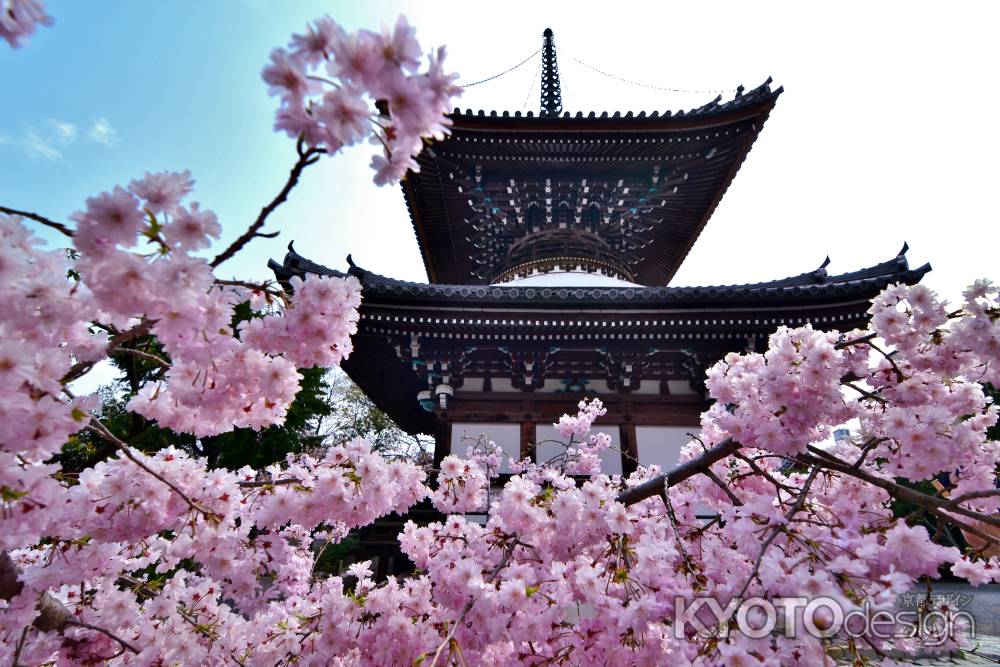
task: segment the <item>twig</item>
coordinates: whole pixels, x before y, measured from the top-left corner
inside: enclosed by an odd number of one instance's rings
[[[213,259],[210,265],[215,268],[232,257],[255,237],[273,237],[273,235],[258,233],[271,213],[287,200],[288,195],[297,184],[304,169],[319,160],[322,154],[327,152],[326,149],[313,147],[303,151],[301,138],[297,146],[299,158],[291,170],[287,181],[282,189],[271,202],[262,208],[257,218],[243,234]]]
[[[74,619],[70,619],[66,621],[66,626],[75,626],[84,628],[99,632],[105,635],[119,643],[123,650],[126,649],[138,655],[139,650],[107,629]]]
[[[166,485],[175,493],[194,511],[202,515],[210,521],[215,519],[215,514],[202,508],[193,501],[178,487],[172,482],[151,468],[133,453],[130,446],[112,433],[97,418],[93,418],[87,428],[101,436],[120,450],[123,455],[146,472]]]
[[[704,474],[716,484],[719,488],[723,490],[735,506],[742,506],[743,502],[739,499],[726,483],[717,476],[710,468],[706,468]]]
[[[864,397],[868,399],[874,400],[883,405],[887,404],[887,400],[876,394],[863,389],[852,382],[843,382],[842,385],[851,388],[858,392]]]
[[[852,467],[859,468],[865,461],[868,455],[875,446],[890,439],[888,438],[880,438],[872,437],[863,446],[859,457],[852,465]]]
[[[265,480],[243,481],[237,483],[242,488],[259,488],[271,486],[275,486],[301,483],[302,480],[295,478],[285,478],[287,479],[275,480]]]
[[[22,652],[25,644],[29,628],[25,627],[22,632],[16,647],[12,663],[12,667],[21,667],[20,658]]]
[[[106,348],[106,354],[117,348],[123,343],[147,334],[153,326],[154,321],[149,320],[145,320],[132,328],[118,334],[110,339]],[[61,378],[60,383],[65,385],[83,376],[94,366],[95,362],[91,361],[78,362],[72,366],[66,374]]]
[[[151,362],[163,368],[170,368],[170,363],[156,355],[148,353],[132,348],[117,347],[108,351],[111,354],[123,354],[137,357]]]
[[[438,660],[444,648],[451,644],[457,629],[468,613],[474,605],[475,601],[475,597],[470,597],[459,616],[451,626],[448,632],[434,654],[431,662],[428,667],[435,667]],[[506,548],[504,555],[491,572],[484,583],[492,583],[499,574],[502,569],[508,565],[516,547],[524,544],[514,538]]]
[[[855,339],[839,342],[834,345],[834,349],[839,350],[844,349],[853,345],[865,343],[872,340],[879,335],[876,333],[871,333]]]
[[[805,481],[793,506],[785,516],[784,521],[774,527],[768,537],[762,545],[751,572],[736,598],[742,598],[748,588],[759,572],[766,550],[795,514],[799,512],[803,507],[810,488],[820,469],[814,466]]]
[[[214,284],[226,286],[242,287],[257,292],[262,292],[269,295],[282,298],[285,294],[283,290],[268,286],[268,281],[261,283],[256,283],[239,280],[230,280],[216,279]]]
[[[65,235],[72,238],[75,234],[69,227],[62,223],[57,222],[38,214],[31,212],[17,210],[2,206],[0,206],[0,213],[18,216],[30,219],[56,230]]]
[[[740,452],[734,452],[734,457],[742,461],[748,465],[754,473],[759,475],[771,483],[776,489],[779,492],[783,490],[793,492],[797,489],[789,485],[781,482],[775,478],[767,471],[760,467],[757,462]]]

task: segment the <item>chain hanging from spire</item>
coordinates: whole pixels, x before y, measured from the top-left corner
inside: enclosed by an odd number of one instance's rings
[[[543,33],[541,89],[541,103],[540,116],[558,116],[562,110],[562,105],[558,66],[554,42],[553,31],[547,27]]]

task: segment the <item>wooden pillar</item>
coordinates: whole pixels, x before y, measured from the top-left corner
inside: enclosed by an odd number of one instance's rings
[[[441,463],[445,457],[451,453],[451,423],[439,417],[436,421],[434,432],[435,443],[434,460],[434,467],[440,470]]]
[[[634,423],[623,423],[619,425],[619,433],[621,449],[623,475],[626,477],[632,474],[637,469],[639,462],[637,443],[636,428]]]
[[[520,425],[520,459],[529,458],[534,460],[535,450],[536,431],[534,422],[522,422]]]

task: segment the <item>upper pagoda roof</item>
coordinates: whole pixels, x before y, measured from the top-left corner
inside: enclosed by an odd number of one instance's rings
[[[421,171],[408,174],[402,187],[430,284],[490,284],[535,270],[547,271],[583,258],[586,267],[648,286],[664,286],[671,280],[734,178],[760,132],[782,89],[771,89],[770,80],[723,103],[720,97],[691,111],[640,113],[581,113],[543,114],[454,110],[451,136],[426,148],[417,159]]]

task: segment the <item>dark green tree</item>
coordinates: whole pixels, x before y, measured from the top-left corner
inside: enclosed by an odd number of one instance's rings
[[[98,415],[111,432],[140,450],[150,452],[172,445],[208,459],[208,466],[237,469],[245,465],[260,468],[284,459],[289,454],[316,448],[321,444],[322,436],[317,429],[318,420],[330,414],[332,408],[327,400],[328,388],[325,369],[299,369],[302,379],[299,392],[289,408],[284,424],[256,431],[245,427],[214,437],[198,439],[188,434],[178,434],[125,409],[127,402],[147,381],[155,381],[163,372],[163,368],[148,357],[132,354],[131,350],[162,358],[167,357],[153,336],[144,336],[122,345],[124,352],[111,356],[111,361],[120,374],[115,383],[99,390],[102,406]],[[115,447],[90,431],[84,431],[67,443],[60,456],[64,472],[76,473],[111,455]],[[233,329],[241,322],[254,316],[248,304],[241,304],[234,318]]]

